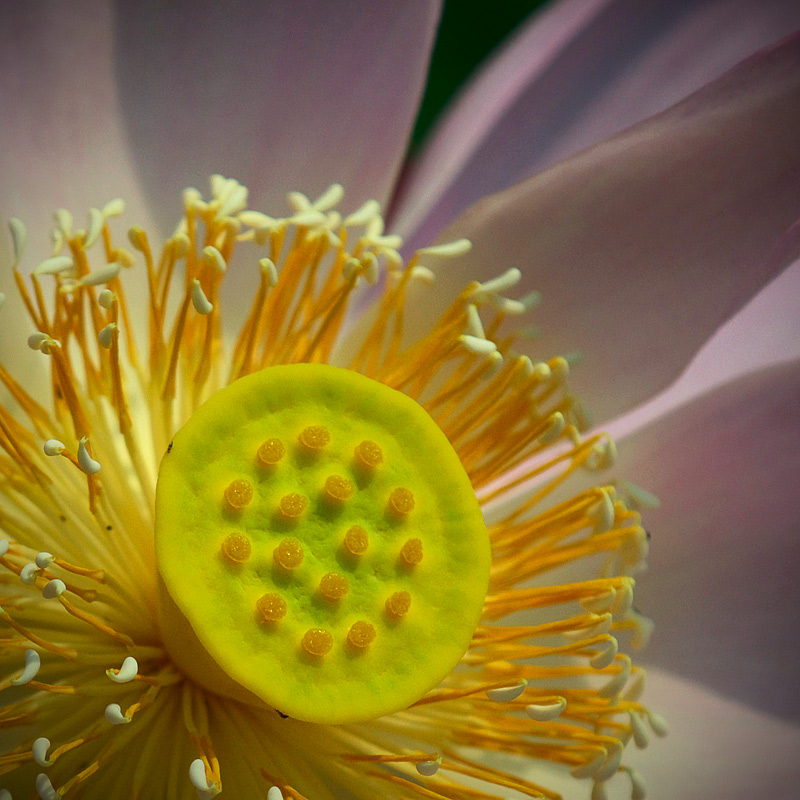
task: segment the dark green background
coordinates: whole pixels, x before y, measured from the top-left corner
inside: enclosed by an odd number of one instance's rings
[[[412,137],[412,149],[418,146],[447,102],[485,57],[491,53],[506,37],[509,33],[535,9],[545,4],[546,0],[494,0],[490,2],[475,0],[446,0],[432,59],[428,82]]]

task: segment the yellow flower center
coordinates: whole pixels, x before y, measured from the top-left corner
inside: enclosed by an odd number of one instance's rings
[[[473,488],[453,448],[427,413],[406,395],[351,371],[315,364],[272,367],[241,379],[212,396],[176,435],[161,464],[156,499],[156,551],[159,570],[167,591],[210,656],[234,681],[282,713],[308,721],[338,723],[374,718],[411,705],[450,673],[466,651],[479,620],[487,590],[490,559],[488,538]],[[209,682],[195,647],[167,634],[166,645],[180,669],[203,685]],[[283,454],[280,460],[263,458],[264,450]],[[166,632],[176,623],[167,611]]]

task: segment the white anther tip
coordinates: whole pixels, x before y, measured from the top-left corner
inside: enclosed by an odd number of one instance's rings
[[[28,347],[33,350],[41,350],[42,346],[49,338],[48,334],[41,332],[35,332],[28,337],[27,342]]]
[[[610,748],[610,752],[606,760],[599,771],[593,776],[595,780],[602,783],[608,780],[616,774],[619,769],[624,749],[621,743],[617,742]]]
[[[121,668],[117,669],[108,669],[106,672],[107,675],[113,682],[122,684],[132,681],[138,673],[138,662],[133,656],[127,656],[123,662]]]
[[[56,456],[61,454],[65,448],[65,444],[58,440],[54,439],[50,439],[45,442],[43,448],[44,453],[48,456]]]
[[[53,599],[63,594],[66,589],[65,583],[59,579],[55,579],[48,582],[44,587],[42,591],[42,596],[46,599]]]
[[[517,699],[525,690],[528,683],[526,679],[522,679],[518,683],[508,686],[489,690],[485,693],[489,699],[498,702],[508,702]]]
[[[435,760],[419,762],[416,765],[416,769],[419,774],[426,777],[431,777],[437,773],[442,762],[441,756],[438,756]]]
[[[478,355],[489,355],[497,350],[496,342],[467,334],[464,334],[459,337],[459,340],[469,351]]]
[[[50,766],[53,763],[47,759],[47,752],[50,747],[50,740],[44,737],[40,737],[35,740],[32,746],[32,753],[34,760],[39,766],[46,767]]]
[[[199,280],[194,279],[192,293],[192,303],[198,314],[205,315],[210,314],[213,309],[213,305],[208,299],[203,291]]]
[[[13,800],[11,793],[6,789],[4,788],[0,790],[0,800]]]
[[[106,706],[104,713],[105,718],[110,724],[115,725],[126,724],[131,722],[131,719],[127,717],[122,713],[120,705],[116,703],[113,703]]]
[[[574,767],[569,771],[574,778],[580,779],[592,776],[599,771],[605,762],[608,754],[605,750],[601,750],[596,756],[589,761]]]
[[[208,800],[221,792],[219,786],[215,783],[209,783],[206,773],[205,763],[202,759],[198,758],[191,763],[189,770],[189,777],[201,800]]]
[[[115,300],[115,296],[113,292],[109,289],[105,289],[100,292],[98,297],[98,301],[101,307],[107,310],[111,309]]]
[[[40,773],[36,778],[35,784],[36,790],[41,800],[60,800],[60,796],[54,788],[48,776],[44,773]]]
[[[273,786],[268,790],[267,800],[284,800],[283,794],[277,786]]]
[[[647,747],[649,743],[649,739],[643,720],[637,712],[631,711],[629,715],[631,732],[635,743],[638,748],[643,749]]]
[[[221,253],[216,247],[209,245],[203,249],[204,260],[211,266],[215,267],[219,273],[223,273],[227,270],[227,265]]]
[[[645,800],[647,794],[646,785],[642,776],[638,771],[632,768],[627,769],[631,782],[632,787],[631,796],[631,800]]]
[[[0,557],[4,556],[8,552],[10,545],[9,540],[4,538],[5,539],[0,539]]]
[[[566,707],[567,703],[566,699],[562,697],[556,703],[542,704],[531,704],[527,706],[525,710],[527,715],[532,719],[538,722],[545,722],[550,721],[559,717]]]
[[[471,250],[472,244],[469,239],[463,238],[450,242],[422,248],[416,252],[421,255],[445,257],[454,257],[465,254]]]
[[[660,737],[664,737],[668,735],[669,729],[666,719],[661,715],[654,712],[649,712],[647,716],[651,728],[656,735]]]
[[[74,262],[72,258],[68,256],[54,256],[39,263],[32,272],[35,277],[44,274],[56,274],[70,269],[74,267]]]
[[[21,675],[17,678],[10,680],[13,685],[25,685],[35,678],[40,668],[41,660],[38,652],[32,649],[28,649],[25,653],[25,666]]]
[[[111,349],[113,342],[113,337],[114,331],[116,331],[118,326],[114,323],[110,323],[100,331],[98,335],[98,343],[105,349]]]
[[[605,782],[595,782],[591,794],[591,800],[608,800],[608,794]]]
[[[259,266],[263,274],[267,276],[270,287],[274,287],[278,281],[278,274],[277,269],[273,261],[268,258],[263,258],[259,260]]]
[[[23,585],[30,586],[34,585],[37,574],[39,569],[35,563],[28,563],[21,568],[20,575],[20,579]]]
[[[79,466],[86,474],[91,475],[95,474],[101,470],[101,464],[90,457],[86,446],[87,438],[83,437],[79,443],[77,458]]]
[[[565,426],[565,418],[561,412],[556,412],[548,418],[547,426],[543,432],[539,437],[540,444],[548,445],[554,442],[560,437],[564,430]]]
[[[51,553],[45,552],[39,552],[35,558],[35,563],[38,568],[43,569],[47,568],[54,561],[54,557]]]
[[[614,637],[610,637],[602,649],[597,654],[590,658],[590,664],[596,669],[602,669],[610,665],[614,660],[618,651],[618,642]]]

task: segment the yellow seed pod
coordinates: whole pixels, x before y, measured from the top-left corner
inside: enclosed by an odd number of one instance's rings
[[[351,371],[311,363],[272,367],[239,380],[209,398],[174,436],[175,445],[161,463],[156,498],[156,556],[162,590],[161,609],[163,630],[181,632],[166,638],[170,656],[191,679],[215,692],[249,702],[261,701],[298,720],[337,725],[373,719],[410,706],[451,672],[466,651],[482,613],[489,578],[490,548],[482,514],[467,474],[446,437],[420,405],[403,394]]]

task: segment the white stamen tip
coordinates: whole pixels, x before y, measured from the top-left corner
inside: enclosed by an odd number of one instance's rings
[[[34,585],[39,569],[35,563],[28,563],[21,568],[20,575],[20,579],[23,585],[30,586]]]
[[[77,458],[80,467],[86,474],[93,475],[100,471],[101,467],[100,463],[91,458],[86,447],[87,438],[83,437],[79,443]]]
[[[114,323],[110,323],[100,331],[98,335],[98,344],[105,349],[111,349],[113,342],[113,334],[119,327]]]
[[[372,286],[377,284],[379,276],[379,267],[377,259],[373,253],[367,253],[364,259],[367,267],[364,273],[364,277],[367,283]]]
[[[121,198],[115,198],[107,203],[102,210],[103,217],[107,219],[113,217],[119,216],[123,214],[125,210],[125,201]]]
[[[36,790],[41,800],[60,800],[60,796],[54,788],[48,776],[44,773],[40,773],[36,778],[35,784]]]
[[[135,678],[138,673],[138,662],[133,656],[127,656],[123,662],[121,668],[117,669],[113,668],[106,670],[106,674],[113,682],[121,684],[130,682]]]
[[[416,765],[416,769],[419,774],[426,777],[431,777],[437,773],[442,762],[441,756],[438,756],[435,760],[419,762]]]
[[[597,654],[590,658],[590,664],[596,669],[602,669],[610,665],[614,660],[618,651],[618,642],[614,637],[610,637],[602,649]]]
[[[476,306],[470,303],[467,307],[467,331],[468,335],[481,339],[485,339],[485,332]]]
[[[417,280],[423,283],[431,285],[435,282],[435,275],[433,271],[425,266],[417,265],[412,268],[411,277],[412,280]]]
[[[192,293],[192,303],[198,314],[205,315],[210,314],[213,309],[213,305],[208,299],[203,291],[199,280],[194,279]]]
[[[104,713],[105,718],[110,724],[115,725],[127,724],[131,722],[131,719],[127,717],[122,713],[120,705],[116,703],[113,703],[106,706]]]
[[[42,596],[46,599],[53,599],[63,594],[66,589],[65,583],[59,579],[55,579],[48,582],[44,587],[42,591]]]
[[[1,309],[5,301],[6,297],[5,293],[1,292],[0,293],[0,307]]]
[[[204,260],[211,266],[215,268],[219,273],[223,273],[227,270],[227,265],[221,253],[216,247],[209,245],[203,249]]]
[[[638,771],[632,768],[628,768],[628,771],[632,786],[631,796],[631,800],[645,800],[647,794],[646,785],[642,776]]]
[[[61,208],[55,210],[53,215],[58,227],[67,238],[69,236],[72,230],[73,220],[72,214],[66,209]]]
[[[521,278],[521,271],[516,268],[511,268],[499,276],[484,283],[478,284],[472,295],[474,299],[488,299],[488,297],[505,291],[511,288],[517,284]]]
[[[666,719],[662,716],[654,712],[649,712],[647,716],[651,728],[656,735],[660,737],[664,737],[668,735],[669,728]]]
[[[64,450],[66,446],[61,441],[54,439],[50,439],[45,442],[43,448],[44,453],[48,456],[56,456],[61,454]]]
[[[607,753],[603,748],[597,755],[589,761],[574,767],[570,770],[570,774],[574,777],[578,779],[586,778],[592,776],[600,770],[607,758]]]
[[[560,697],[557,702],[548,704],[531,704],[527,706],[525,710],[527,715],[532,719],[538,722],[545,722],[550,721],[559,717],[566,707],[567,703],[566,698]]]
[[[103,212],[96,208],[89,209],[89,226],[84,245],[85,248],[90,248],[97,240],[101,234],[104,221]]]
[[[547,426],[543,432],[539,437],[539,442],[544,445],[548,445],[553,443],[560,437],[564,430],[565,426],[565,419],[562,412],[555,412],[548,420]]]
[[[614,603],[616,598],[616,590],[610,587],[607,591],[595,597],[588,598],[581,600],[581,604],[584,609],[588,611],[602,613],[608,611]]]
[[[14,253],[14,268],[19,264],[23,256],[27,241],[27,232],[24,224],[19,218],[10,218],[8,224],[11,233]]]
[[[334,183],[313,203],[313,207],[319,211],[326,211],[338,205],[344,195],[344,190],[341,184]]]
[[[470,351],[478,355],[488,355],[496,351],[497,347],[493,341],[466,334],[459,336],[459,341]]]
[[[272,260],[268,258],[263,258],[259,260],[259,266],[263,274],[267,276],[270,287],[274,287],[278,281],[278,274],[276,266]]]
[[[8,539],[0,539],[0,557],[4,556],[8,552],[10,544]]]
[[[629,714],[631,732],[635,743],[638,748],[642,749],[647,747],[649,743],[649,738],[644,723],[638,713],[632,710]]]
[[[55,557],[51,553],[45,552],[41,552],[37,554],[35,560],[36,566],[41,569],[45,569],[50,566],[53,562]]]
[[[623,667],[618,674],[613,677],[603,686],[598,690],[598,694],[602,697],[613,698],[618,696],[624,689],[630,676],[631,666],[629,658],[623,661]]]
[[[380,213],[380,205],[376,200],[372,199],[367,201],[358,209],[343,220],[343,225],[346,227],[364,225]]]
[[[605,533],[613,527],[615,513],[613,503],[608,492],[604,489],[600,489],[600,497],[596,503],[590,507],[587,514],[591,519],[595,521],[594,530],[596,534]]]
[[[113,292],[109,289],[105,289],[100,292],[98,298],[98,302],[102,308],[109,310],[112,308],[115,300],[115,296]]]
[[[79,280],[77,285],[84,286],[95,286],[107,283],[115,278],[119,275],[121,267],[120,263],[116,262],[111,262],[101,267],[94,271],[88,273]]]
[[[470,251],[472,247],[471,241],[465,238],[463,238],[450,242],[423,248],[416,252],[420,255],[444,257],[444,258],[460,256]]]
[[[68,256],[54,256],[43,261],[33,270],[32,274],[36,276],[44,274],[56,274],[74,267],[74,262],[72,258]]]
[[[626,480],[620,479],[618,482],[619,486],[627,496],[628,504],[633,510],[646,509],[652,509],[660,506],[660,499],[654,494],[641,487]]]
[[[21,675],[17,678],[10,680],[13,685],[25,685],[35,678],[41,666],[41,660],[38,652],[32,649],[28,649],[25,653],[25,666]]]
[[[4,789],[0,789],[0,800],[13,800],[13,798],[11,794],[7,789],[3,788]]]
[[[618,590],[616,599],[611,609],[615,616],[625,616],[632,607],[633,601],[633,589],[630,583],[626,583]]]
[[[272,786],[269,790],[267,796],[267,800],[284,800],[283,794],[277,786]]]
[[[607,759],[599,771],[594,775],[594,779],[599,782],[605,782],[615,775],[619,768],[623,754],[624,749],[622,743],[615,743],[610,752]]]
[[[508,702],[517,699],[525,690],[528,683],[526,679],[522,679],[516,684],[504,687],[488,690],[486,694],[488,698],[496,702]]]
[[[206,769],[204,761],[198,757],[191,764],[189,770],[189,777],[201,800],[209,800],[221,791],[219,787],[216,783],[209,783],[206,773]]]
[[[36,351],[41,350],[43,345],[50,337],[46,333],[40,332],[35,332],[28,337],[27,344],[29,348]]]
[[[35,761],[39,766],[44,767],[50,766],[53,763],[47,759],[47,752],[50,747],[50,740],[44,737],[40,737],[35,740],[32,746],[32,754]]]

